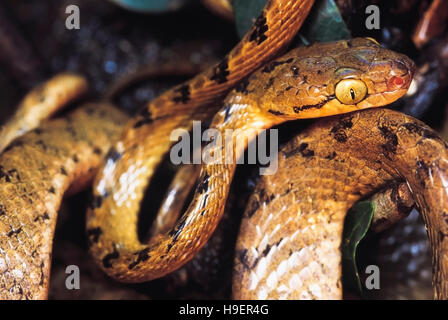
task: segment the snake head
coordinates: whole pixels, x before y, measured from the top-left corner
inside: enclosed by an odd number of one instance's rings
[[[415,64],[411,59],[404,55],[382,47],[373,38],[355,38],[355,39],[326,43],[320,43],[305,47],[296,48],[285,55],[261,68],[249,78],[245,89],[247,94],[258,103],[259,107],[282,120],[289,119],[320,117],[349,112],[361,109],[384,106],[393,102],[405,94],[409,88],[415,69]]]

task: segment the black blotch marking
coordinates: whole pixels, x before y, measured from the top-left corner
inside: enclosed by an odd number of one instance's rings
[[[386,158],[391,159],[389,154],[395,154],[397,149],[398,143],[398,139],[396,134],[388,127],[383,125],[383,126],[378,127],[382,136],[385,138],[386,142],[381,146],[384,151],[384,156],[385,154]]]
[[[134,124],[133,128],[136,129],[143,126],[147,124],[149,124],[153,121],[150,119],[142,119],[138,121]]]
[[[210,177],[206,172],[202,180],[198,186],[197,188],[197,192],[201,193],[201,194],[207,191],[208,190],[209,180]]]
[[[37,128],[33,131],[38,135],[41,135],[43,131],[41,128]]]
[[[268,243],[262,253],[262,256],[265,257],[269,252],[271,248],[271,245],[269,244]]]
[[[153,122],[152,116],[150,110],[146,107],[145,107],[140,111],[139,115],[140,119],[134,124],[133,128],[136,129],[145,125],[149,124]]]
[[[439,234],[440,242],[442,242],[446,239],[444,238],[448,238],[448,234],[446,234],[441,231],[439,231]]]
[[[239,82],[238,84],[235,88],[235,91],[239,93],[246,94],[250,93],[250,91],[248,89],[249,83],[250,83],[248,78],[246,78]]]
[[[172,229],[169,233],[169,234],[172,238],[172,243],[174,244],[177,240],[182,231],[186,225],[186,216],[184,216],[181,221],[177,224],[175,228]]]
[[[44,277],[45,277],[43,269],[44,267],[44,263],[43,261],[40,265],[40,271],[41,275],[40,276],[40,280],[39,284],[41,287],[44,283]]]
[[[321,75],[322,74],[322,70],[318,70],[317,73],[317,74]]]
[[[282,237],[275,243],[275,246],[277,246],[277,248],[283,239],[283,237]]]
[[[292,89],[294,87],[292,86],[287,86],[285,89],[285,91],[288,91]]]
[[[292,191],[293,183],[289,183],[288,186],[288,187],[285,191],[281,196],[284,196],[288,194]]]
[[[246,269],[250,269],[250,267],[247,255],[248,251],[247,249],[242,249],[244,250],[240,250],[237,254],[238,259],[241,263],[244,268]]]
[[[140,263],[146,261],[150,258],[149,251],[150,253],[150,248],[146,248],[142,250],[135,253],[136,256],[137,254],[137,259],[128,266],[128,267],[130,270],[132,269]]]
[[[5,171],[3,167],[3,166],[0,165],[0,179],[4,177],[6,182],[11,182],[11,176],[8,171]]]
[[[442,217],[443,217],[445,222],[447,225],[448,227],[448,213],[444,212],[442,213]]]
[[[106,255],[104,257],[102,260],[102,261],[104,268],[111,268],[112,266],[112,261],[118,259],[119,257],[119,253],[116,248],[115,244],[113,244],[113,252]]]
[[[66,171],[65,167],[61,166],[60,170],[61,174],[62,174],[66,176],[68,176],[68,172]]]
[[[202,203],[200,209],[200,210],[204,209],[207,203],[207,200],[209,196],[207,193],[202,201]],[[204,210],[201,214],[202,217],[205,214],[206,210]]]
[[[283,115],[285,114],[281,112],[276,110],[269,109],[268,112],[275,115],[280,116],[278,115]]]
[[[172,240],[170,244],[168,244],[166,254],[169,253],[169,252],[176,242],[182,231],[185,227],[186,225],[186,221],[187,217],[185,214],[172,230],[168,233],[171,238],[172,236]]]
[[[51,186],[48,191],[53,194],[57,193],[56,192],[54,186]]]
[[[265,203],[263,204],[268,205],[275,197],[275,195],[273,194],[268,195],[265,190],[266,189],[261,189],[258,193],[258,199],[254,198],[253,198],[252,202],[253,201],[249,211],[248,212],[249,219],[260,206],[261,203]]]
[[[190,89],[189,85],[183,85],[173,91],[178,92],[180,95],[173,98],[173,102],[177,103],[181,102],[184,104],[186,104],[190,99]]]
[[[72,160],[76,163],[80,162],[79,161],[79,159],[77,155],[75,155],[77,154],[73,155]]]
[[[101,197],[104,199],[108,198],[110,195],[110,193],[106,190],[105,190],[101,193]]]
[[[19,173],[17,170],[18,169],[13,168],[15,169],[11,169],[7,172],[10,178],[12,178],[14,175],[15,177],[20,183],[21,179]]]
[[[0,204],[0,216],[6,216],[6,212],[2,204]]]
[[[348,116],[350,117],[345,117],[340,119],[338,123],[331,129],[330,134],[333,134],[334,138],[337,142],[343,143],[347,141],[347,135],[345,131],[347,129],[348,129],[352,128],[353,124],[352,120],[354,116]]]
[[[351,40],[347,40],[346,43],[348,48],[352,48],[352,44]]]
[[[224,123],[228,121],[231,113],[230,112],[231,107],[230,105],[226,105],[224,110],[225,112],[224,119]]]
[[[111,147],[108,152],[105,159],[110,160],[115,163],[117,161],[122,157],[122,154],[117,151],[114,147]]]
[[[275,78],[273,77],[271,77],[268,81],[265,87],[265,90],[268,90],[274,83]]]
[[[12,237],[15,233],[16,235],[18,234],[22,231],[22,227],[20,227],[16,230],[11,230],[7,235],[8,237]]]
[[[210,79],[217,82],[219,84],[225,83],[227,80],[227,76],[229,75],[228,64],[228,58],[226,57],[220,62],[214,70],[213,73],[212,77]]]
[[[102,204],[103,197],[101,196],[95,196],[92,201],[91,204],[91,208],[94,209],[100,208]]]
[[[274,61],[270,63],[267,64],[261,71],[264,73],[268,73],[272,72],[275,68],[281,65],[292,63],[294,60],[294,58],[289,58],[289,59],[282,61]]]
[[[312,105],[310,105],[296,106],[293,108],[295,113],[298,113],[305,110],[312,109],[319,109],[323,107],[326,103],[335,98],[333,94],[332,96],[330,96],[326,99],[316,104]]]
[[[311,157],[315,155],[314,150],[308,149],[308,143],[301,143],[298,147],[290,151],[286,152],[284,152],[285,158],[288,158],[297,154],[301,154],[304,157]]]
[[[236,257],[238,258],[242,265],[245,269],[249,270],[256,266],[258,262],[259,258],[259,257],[256,259],[251,263],[249,260],[248,250],[247,249],[243,249],[236,253]]]
[[[36,222],[40,220],[42,221],[49,220],[50,218],[48,212],[44,212],[44,214],[37,216],[34,220],[34,222]]]
[[[20,139],[16,139],[18,140],[13,141],[9,146],[5,148],[4,152],[6,152],[12,150],[13,148],[20,147],[24,145],[24,142]]]
[[[330,154],[325,157],[325,159],[329,160],[333,160],[337,155],[336,152],[332,151],[334,152]]]
[[[314,150],[312,150],[308,149],[308,143],[302,143],[299,145],[298,152],[304,157],[310,157],[314,156]]]
[[[407,129],[409,133],[417,134],[421,136],[422,138],[427,139],[432,139],[441,141],[445,146],[447,146],[446,142],[435,132],[434,131],[414,123],[406,123],[402,125],[405,129]],[[419,141],[418,144],[419,144],[423,141]]]
[[[264,33],[269,30],[267,23],[266,16],[262,15],[257,18],[257,19],[254,24],[254,26],[255,30],[251,33],[249,40],[252,41],[256,42],[258,45],[265,41],[268,37]]]
[[[93,243],[97,243],[99,241],[99,237],[103,234],[103,231],[101,227],[96,227],[87,230],[87,235],[88,239],[89,247],[93,245]]]
[[[96,145],[93,149],[93,153],[99,155],[103,154],[102,153],[102,150],[98,147]]]
[[[302,79],[303,83],[306,84],[308,83],[308,80],[307,75],[304,75]]]

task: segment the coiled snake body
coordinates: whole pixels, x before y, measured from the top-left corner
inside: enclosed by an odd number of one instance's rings
[[[320,44],[306,48],[298,48],[262,68],[230,93],[224,101],[224,106],[213,119],[211,126],[218,129],[223,135],[226,129],[237,129],[245,133],[248,141],[254,137],[257,129],[265,129],[288,120],[336,114],[381,105],[393,101],[405,93],[412,77],[413,63],[404,56],[382,48],[370,39],[354,39],[330,44]],[[94,208],[88,213],[87,232],[95,236],[91,244],[91,252],[105,272],[117,279],[128,282],[147,281],[161,276],[174,270],[190,259],[206,242],[216,226],[222,214],[230,183],[236,164],[225,164],[226,151],[218,148],[212,151],[223,156],[221,164],[208,164],[203,166],[195,196],[187,211],[169,233],[155,237],[148,245],[139,243],[137,236],[137,212],[130,211],[140,200],[147,176],[152,173],[150,169],[154,158],[152,152],[145,157],[145,150],[153,150],[134,144],[126,148],[131,134],[135,135],[135,131],[128,131],[124,141],[119,141],[96,180]],[[149,130],[159,129],[169,120],[160,119],[158,126],[152,125]],[[244,147],[234,151],[235,160],[242,153]],[[109,231],[112,225],[123,226]],[[152,138],[159,133],[152,131]]]
[[[110,276],[124,282],[148,281],[171,272],[189,260],[206,242],[214,230],[222,214],[229,187],[235,168],[235,159],[243,152],[245,145],[237,144],[235,138],[232,143],[234,161],[230,164],[211,164],[203,165],[195,195],[186,212],[169,232],[155,236],[148,244],[141,244],[137,236],[137,217],[138,207],[148,180],[170,145],[169,136],[173,129],[190,127],[193,119],[205,119],[216,113],[211,126],[223,132],[227,129],[235,129],[245,133],[246,143],[255,137],[257,129],[266,129],[289,120],[326,116],[386,105],[402,96],[409,86],[414,68],[412,61],[405,56],[383,48],[372,39],[355,39],[295,49],[284,56],[267,64],[238,85],[227,97],[218,113],[216,106],[207,106],[225,93],[236,83],[285,45],[300,26],[313,1],[270,1],[248,36],[221,63],[190,81],[171,90],[154,101],[136,119],[129,122],[122,136],[108,152],[94,184],[94,198],[87,219],[87,234],[91,252],[100,267]],[[8,281],[2,281],[2,298],[45,298],[48,273],[48,253],[30,251],[46,239],[32,238],[36,243],[26,243],[21,239],[24,229],[32,223],[31,218],[22,221],[17,211],[30,211],[35,220],[36,211],[43,213],[42,220],[53,221],[60,199],[69,182],[42,186],[43,193],[34,188],[30,194],[27,186],[36,182],[34,177],[23,180],[24,175],[6,160],[16,148],[16,157],[26,151],[26,145],[19,144],[4,153],[1,159],[4,195],[16,197],[24,193],[34,200],[39,196],[39,203],[47,206],[30,208],[30,204],[12,203],[4,199],[0,218],[3,224],[0,229],[7,237],[0,250],[0,271],[4,279],[8,274]],[[436,250],[437,263],[436,280],[444,275],[447,256]],[[86,136],[82,141],[88,151],[100,157],[103,151]],[[342,124],[332,134],[337,141],[347,139],[346,127]],[[446,284],[436,286],[438,297],[446,297]],[[211,149],[223,159],[226,155],[226,147]],[[67,153],[68,163],[83,163],[79,158]],[[43,171],[48,170],[48,164],[44,161],[33,169]],[[435,230],[440,230],[440,214],[436,218]],[[17,239],[13,250],[9,251],[11,239]],[[338,217],[334,235],[338,232],[340,217]],[[57,163],[60,171],[59,162],[49,159],[52,164]],[[19,186],[27,190],[12,190]],[[70,172],[72,181],[77,175]],[[51,176],[44,181],[53,181]],[[50,209],[52,214],[44,215]],[[36,253],[41,260],[35,260]],[[244,249],[240,246],[241,257]],[[21,259],[10,259],[17,256]]]
[[[398,112],[385,109],[372,109],[359,112],[321,120],[288,143],[279,153],[279,169],[275,175],[263,176],[250,200],[242,222],[236,252],[233,285],[234,298],[253,299],[340,299],[342,295],[340,249],[344,219],[347,211],[355,202],[393,181],[406,181],[426,224],[433,253],[435,298],[447,299],[447,277],[448,195],[446,182],[448,165],[447,143],[436,133],[422,122]]]

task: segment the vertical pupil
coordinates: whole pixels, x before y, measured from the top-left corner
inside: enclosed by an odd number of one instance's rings
[[[355,98],[355,93],[353,89],[351,87],[350,90],[350,94],[353,101]]]

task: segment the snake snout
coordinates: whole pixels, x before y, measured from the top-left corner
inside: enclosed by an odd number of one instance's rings
[[[387,86],[388,90],[406,89],[409,87],[416,69],[415,63],[411,59],[404,55],[397,54],[397,58],[392,61],[390,76],[387,81]]]

